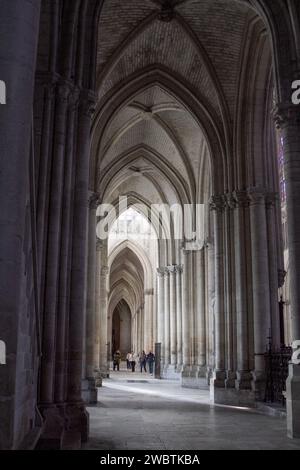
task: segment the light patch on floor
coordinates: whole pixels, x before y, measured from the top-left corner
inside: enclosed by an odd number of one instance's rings
[[[111,378],[104,381],[104,387],[99,389],[97,406],[89,408],[91,429],[89,442],[83,447],[87,449],[108,450],[132,450],[136,449],[149,450],[217,450],[228,449],[239,450],[246,449],[255,450],[274,449],[300,450],[300,440],[291,440],[286,437],[286,423],[284,418],[266,416],[254,410],[235,407],[214,406],[210,403],[208,390],[196,390],[181,388],[179,383],[155,380],[147,374],[133,373],[122,371],[111,374]]]

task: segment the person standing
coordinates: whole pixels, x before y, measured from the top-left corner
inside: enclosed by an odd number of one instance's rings
[[[127,370],[130,370],[131,368],[130,358],[131,354],[129,351],[126,356],[127,368]]]
[[[147,361],[149,369],[149,372],[152,376],[153,372],[155,360],[155,357],[153,353],[151,352],[153,351],[149,351],[148,355],[147,356]]]
[[[113,370],[115,371],[116,367],[118,372],[120,370],[121,354],[119,350],[118,350],[114,353],[113,362]]]
[[[145,351],[142,351],[141,355],[140,353],[139,361],[141,373],[143,372],[143,368],[145,372],[147,372],[146,367],[146,355]]]
[[[132,351],[129,355],[129,361],[131,366],[131,370],[134,374],[135,370],[136,362],[136,358],[134,352]]]

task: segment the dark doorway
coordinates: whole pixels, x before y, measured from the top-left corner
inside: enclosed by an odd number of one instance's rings
[[[121,352],[122,360],[125,360],[127,353],[131,351],[132,347],[131,334],[131,312],[129,307],[125,300],[121,300],[115,309],[113,314],[112,325],[112,354],[118,350]]]

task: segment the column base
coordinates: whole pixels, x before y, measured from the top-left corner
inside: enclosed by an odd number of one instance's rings
[[[82,398],[85,404],[97,404],[97,391],[96,382],[95,378],[88,378],[82,380]]]
[[[289,364],[289,375],[286,384],[286,394],[287,420],[287,434],[290,439],[300,438],[300,365]]]
[[[225,381],[225,387],[228,388],[235,388],[236,385],[237,375],[235,371],[227,371],[227,377]],[[252,376],[251,377],[252,379]]]
[[[40,410],[44,420],[43,428],[41,436],[36,446],[35,450],[79,450],[83,442],[86,442],[88,438],[89,428],[89,416],[86,410],[83,402],[76,404],[48,405],[40,405]]]
[[[176,365],[174,365],[168,364],[170,365],[165,365],[163,369],[163,374],[162,372],[163,379],[178,381],[180,380],[180,374],[177,370],[177,369]]]
[[[110,375],[109,374],[109,370],[107,369],[102,369],[100,370],[100,374],[103,380],[104,379],[108,379]]]
[[[266,385],[266,379],[265,372],[263,371],[253,371],[252,374],[252,389],[255,395],[255,400],[258,401],[264,401],[265,399]]]
[[[248,382],[245,381],[246,377],[239,376],[233,383],[233,377],[230,372],[226,379],[226,373],[222,371],[216,371],[210,382],[210,399],[212,403],[222,405],[242,407],[253,408],[255,405],[255,395],[251,387],[251,375],[247,374]],[[245,388],[247,383],[249,388]]]
[[[82,443],[87,442],[89,434],[89,415],[85,407],[83,402],[79,403],[67,403],[66,407],[67,427],[65,437],[68,436],[68,448],[71,449],[72,441],[74,446],[74,450],[77,449],[78,442],[80,442],[80,448]]]
[[[59,406],[55,405],[41,405],[39,409],[44,421],[42,428],[42,432],[40,438],[37,443],[36,450],[58,450],[62,449],[63,436],[65,429],[66,424],[65,413],[64,405]]]
[[[183,388],[200,389],[208,389],[207,374],[207,367],[191,366],[183,366],[181,374],[181,385]]]
[[[237,390],[249,390],[253,391],[252,388],[252,383],[253,377],[250,371],[237,371],[236,376],[235,386]]]

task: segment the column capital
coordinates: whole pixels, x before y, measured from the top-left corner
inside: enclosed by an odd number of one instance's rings
[[[183,272],[183,265],[177,265],[177,273],[181,275]]]
[[[176,275],[177,271],[177,265],[172,265],[167,267],[169,274],[174,275]]]
[[[42,87],[44,88],[50,98],[55,96],[56,87],[58,82],[60,78],[59,74],[51,72],[52,73],[46,72],[37,72],[35,76],[37,86]]]
[[[234,201],[235,207],[236,208],[244,208],[249,207],[250,201],[249,195],[247,191],[245,190],[237,190],[232,193],[232,197]]]
[[[62,103],[63,103],[67,104],[71,96],[74,98],[78,99],[79,95],[78,90],[74,88],[74,84],[70,81],[64,79],[60,79],[57,83],[57,99]]]
[[[154,290],[153,288],[151,289],[147,289],[144,291],[144,295],[147,296],[153,296],[154,294]]]
[[[280,199],[279,194],[274,192],[275,193],[267,193],[266,196],[266,207],[269,209],[273,208]]]
[[[237,205],[236,200],[234,196],[234,192],[230,193],[226,193],[225,196],[226,203],[226,207],[230,209],[235,209]]]
[[[253,187],[248,189],[248,194],[250,202],[250,205],[260,205],[265,204],[266,200],[266,192],[263,188],[259,188]]]
[[[92,210],[96,210],[99,204],[99,194],[91,191],[90,193],[89,191],[89,196],[88,200],[89,208]]]
[[[226,199],[225,195],[215,195],[211,197],[210,202],[210,209],[213,211],[219,212],[220,213],[224,211],[226,207]]]
[[[300,127],[300,107],[289,102],[285,103],[278,103],[273,109],[273,115],[274,119],[277,129],[283,129],[289,126],[295,126]]]
[[[109,267],[107,266],[102,266],[100,270],[100,275],[104,277],[106,277],[109,273]]]
[[[96,248],[97,252],[99,252],[103,250],[104,246],[104,245],[103,241],[98,238],[96,240]]]
[[[158,277],[163,278],[165,275],[165,268],[160,267],[160,268],[157,269],[157,273]]]
[[[84,115],[90,118],[92,118],[93,115],[95,111],[96,101],[97,103],[97,97],[95,93],[90,90],[81,90],[79,97],[79,104],[80,110],[83,114]]]

